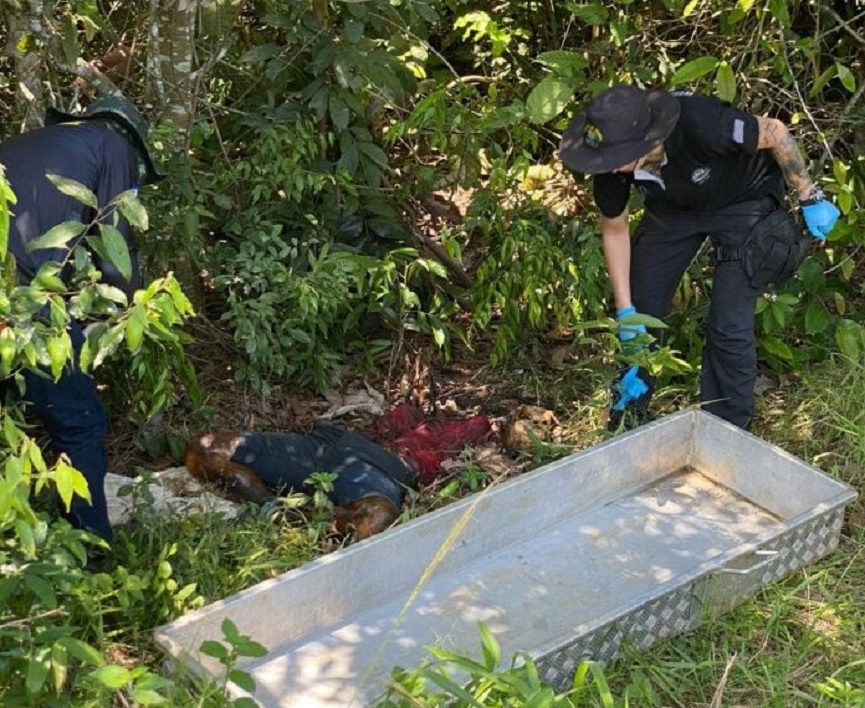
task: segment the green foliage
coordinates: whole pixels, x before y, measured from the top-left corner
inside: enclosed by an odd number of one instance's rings
[[[202,654],[216,658],[225,670],[224,677],[225,687],[230,681],[245,691],[253,693],[256,686],[255,681],[249,673],[235,667],[239,658],[260,658],[267,654],[266,648],[246,635],[241,635],[236,626],[230,619],[226,618],[220,626],[224,636],[224,642],[209,640],[204,641],[200,648]],[[257,706],[257,702],[249,698],[244,697],[232,700],[228,704],[237,708],[247,708]]]
[[[521,653],[514,657],[509,667],[502,667],[501,646],[491,631],[482,623],[478,623],[482,655],[479,660],[436,647],[428,649],[434,660],[420,667],[409,669],[399,667],[393,670],[387,695],[375,704],[380,707],[399,708],[411,706],[446,706],[468,708],[521,706],[574,708],[597,705],[610,708],[628,705],[627,696],[621,701],[615,699],[607,683],[602,667],[594,662],[584,662],[576,669],[571,690],[557,692],[540,678],[538,667],[529,655]]]
[[[512,345],[525,340],[527,334],[570,330],[588,315],[601,310],[604,292],[595,276],[603,266],[598,241],[590,230],[577,227],[567,240],[556,236],[557,227],[543,209],[530,202],[523,203],[521,208],[507,209],[492,191],[479,189],[468,212],[467,227],[478,231],[486,253],[477,270],[476,283],[471,292],[473,325],[482,331],[495,322],[496,343],[492,362],[504,362]]]

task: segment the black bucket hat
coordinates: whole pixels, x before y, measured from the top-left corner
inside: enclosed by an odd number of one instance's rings
[[[636,160],[651,151],[653,147],[668,137],[676,124],[680,111],[679,101],[668,92],[661,90],[645,90],[629,85],[619,85],[603,91],[588,104],[586,113],[573,119],[565,131],[560,143],[559,154],[564,164],[574,172],[593,174],[609,172]]]
[[[126,132],[143,160],[145,167],[145,176],[141,179],[142,184],[150,184],[163,179],[166,175],[152,157],[147,142],[150,126],[133,104],[118,94],[108,94],[97,99],[81,114],[66,113],[52,107],[47,108],[45,119],[46,125],[85,120],[94,120],[99,119],[112,121]]]

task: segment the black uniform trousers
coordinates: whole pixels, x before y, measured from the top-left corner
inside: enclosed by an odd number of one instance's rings
[[[635,232],[632,247],[630,281],[633,304],[639,313],[665,318],[675,291],[684,273],[708,237],[714,246],[734,248],[743,244],[751,228],[760,220],[779,207],[775,198],[768,198],[735,204],[711,213],[647,210]],[[754,387],[757,369],[755,333],[755,307],[760,291],[750,285],[741,261],[722,261],[714,269],[709,313],[702,359],[701,384],[701,401],[704,409],[746,430],[754,414]]]

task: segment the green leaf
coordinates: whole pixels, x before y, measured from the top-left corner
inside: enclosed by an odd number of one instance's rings
[[[90,673],[90,677],[94,679],[107,688],[114,690],[124,687],[130,680],[130,674],[129,670],[121,666],[115,665],[108,665],[96,669]]]
[[[40,576],[28,571],[23,577],[24,583],[27,587],[38,599],[44,609],[50,610],[56,608],[57,604],[56,596],[50,583]]]
[[[228,649],[220,642],[212,640],[204,640],[198,650],[203,654],[217,659],[221,661],[225,660],[229,655]]]
[[[771,337],[767,337],[762,340],[762,345],[766,352],[786,361],[792,361],[793,357],[793,353],[789,346],[777,338]]]
[[[19,543],[28,558],[34,558],[36,547],[35,539],[32,526],[28,522],[21,518],[16,518],[15,523],[15,528]]]
[[[690,83],[710,73],[715,70],[719,62],[715,57],[709,56],[703,56],[688,62],[679,68],[674,74],[671,80],[673,86]]]
[[[838,62],[836,62],[837,75],[843,86],[848,92],[853,93],[856,91],[856,81],[855,77],[848,67]]]
[[[74,637],[66,636],[57,640],[57,643],[62,646],[74,657],[83,663],[98,666],[104,665],[105,661],[101,653],[88,644]]]
[[[350,119],[350,111],[345,101],[334,91],[330,93],[328,105],[330,117],[334,127],[338,132],[346,130]]]
[[[533,88],[526,102],[526,107],[530,120],[536,124],[543,124],[556,117],[565,109],[572,99],[574,91],[573,85],[554,76],[547,76]]]
[[[93,209],[98,209],[98,200],[94,193],[84,185],[74,180],[55,174],[50,173],[45,176],[58,190],[67,195]]]
[[[53,227],[42,236],[27,243],[26,248],[27,253],[42,249],[59,248],[66,247],[69,242],[82,234],[87,227],[79,221],[66,221]]]
[[[478,625],[481,637],[481,646],[483,658],[483,662],[487,670],[491,672],[496,671],[501,659],[501,648],[499,643],[489,629],[483,622],[479,622]]]
[[[698,5],[700,4],[701,0],[690,0],[683,9],[681,17],[684,19],[691,15]]]
[[[124,332],[127,346],[130,351],[134,352],[140,347],[147,322],[147,318],[145,310],[140,307],[136,307],[126,323]]]
[[[852,320],[844,320],[839,321],[835,334],[836,342],[841,352],[853,361],[858,361],[860,354],[861,330],[860,326]]]
[[[588,61],[581,53],[563,50],[557,50],[540,53],[536,58],[536,61],[545,66],[551,69],[559,75],[577,78],[581,71],[588,66]]]
[[[48,647],[40,647],[30,659],[28,666],[26,680],[26,687],[29,694],[38,694],[41,690],[48,676],[50,668],[50,661],[48,655],[50,651]]]
[[[785,29],[789,29],[791,22],[788,8],[789,0],[771,0],[770,5],[770,14],[775,19],[779,26]]]
[[[51,648],[51,656],[50,661],[54,692],[59,694],[63,689],[66,683],[69,665],[68,652],[62,645],[55,643]]]
[[[571,4],[569,7],[571,14],[578,20],[588,25],[597,26],[603,25],[607,22],[608,12],[602,4],[591,3],[593,4],[579,4],[581,5]]]
[[[55,483],[59,495],[68,513],[74,495],[80,496],[89,502],[91,498],[86,479],[80,471],[61,460],[57,464],[55,471]]]
[[[716,74],[716,93],[719,98],[724,101],[731,102],[735,99],[737,89],[735,76],[731,66],[727,61],[722,61],[718,66]]]
[[[146,231],[149,227],[149,222],[147,213],[138,198],[136,190],[126,190],[115,198],[115,202],[123,215],[133,227],[142,231]]]
[[[119,271],[126,281],[130,281],[132,277],[132,268],[131,259],[127,242],[123,235],[114,227],[108,224],[100,223],[100,233],[104,249],[104,257]]]
[[[228,672],[228,679],[244,690],[251,693],[255,691],[256,687],[255,681],[249,673],[236,669],[234,669]]]
[[[810,335],[819,334],[826,330],[831,324],[831,318],[820,301],[815,299],[811,301],[806,309],[804,322],[806,334]]]

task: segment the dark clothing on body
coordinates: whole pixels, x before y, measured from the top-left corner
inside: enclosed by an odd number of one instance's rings
[[[401,508],[404,490],[414,485],[417,475],[400,457],[362,436],[332,424],[316,422],[310,434],[258,433],[244,433],[242,442],[232,457],[232,462],[248,467],[270,487],[277,491],[291,489],[302,492],[313,491],[303,482],[314,472],[329,472],[337,474],[332,496],[335,503],[341,507],[365,497],[378,496],[391,500],[397,510]]]

